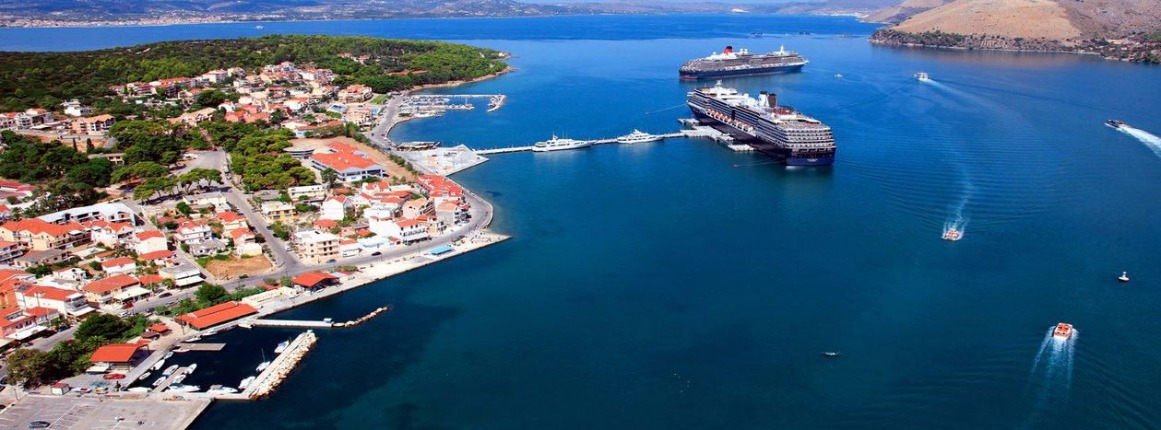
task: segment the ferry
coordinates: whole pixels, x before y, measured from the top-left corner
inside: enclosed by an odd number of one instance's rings
[[[1066,340],[1070,338],[1073,334],[1073,327],[1071,324],[1060,322],[1062,323],[1058,323],[1053,332],[1053,337],[1060,340]]]
[[[922,72],[919,72],[914,75],[916,79],[922,81],[926,81],[930,80],[929,75],[925,72],[920,71]]]
[[[592,146],[592,142],[565,138],[559,138],[554,134],[550,140],[539,142],[533,145],[532,151],[537,152],[546,152],[563,150],[578,149],[584,148]]]
[[[944,240],[951,241],[956,241],[960,240],[963,236],[962,232],[953,227],[949,227],[944,233],[942,237]]]
[[[640,130],[635,129],[629,134],[617,137],[616,142],[626,144],[656,142],[663,139],[665,137],[658,135],[654,135],[640,131]]]
[[[1122,121],[1110,119],[1105,122],[1105,125],[1115,129],[1119,129],[1123,128],[1127,126],[1127,124]]]

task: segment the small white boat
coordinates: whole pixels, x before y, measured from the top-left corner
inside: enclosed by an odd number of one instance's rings
[[[173,355],[173,351],[168,351],[162,358],[162,360],[165,360],[171,358]]]
[[[167,377],[173,374],[179,367],[178,365],[172,365],[168,367],[162,372],[162,377]]]
[[[161,385],[167,378],[167,376],[161,376],[155,380],[152,384],[153,387],[157,387]]]
[[[1105,123],[1106,125],[1112,128],[1116,129],[1120,129],[1127,126],[1127,124],[1122,121],[1109,119]]]
[[[1074,330],[1071,324],[1060,322],[1055,328],[1053,332],[1053,337],[1060,340],[1066,340],[1070,338],[1073,334]]]
[[[963,233],[955,228],[950,226],[943,234],[942,239],[949,241],[957,241],[961,239],[963,235]]]
[[[239,390],[231,387],[227,387],[220,385],[213,385],[207,391],[208,394],[233,394],[238,392]]]
[[[187,375],[186,374],[183,374],[173,377],[171,384],[179,384],[186,379]]]
[[[126,390],[126,391],[136,393],[147,393],[151,391],[151,389],[147,387],[134,387]]]
[[[260,29],[258,30],[264,29],[264,26],[260,25],[255,26],[255,29]]]
[[[256,376],[250,376],[248,377],[243,379],[239,384],[239,389],[243,389],[243,390],[249,386],[256,378]]]
[[[551,139],[539,142],[533,145],[532,151],[537,152],[545,152],[584,148],[592,146],[592,142],[565,138],[560,138],[555,135],[553,135]]]
[[[200,391],[200,387],[195,385],[173,384],[166,389],[167,392],[176,392],[187,393],[196,392]]]
[[[153,370],[158,370],[163,368],[166,360],[163,358],[154,364],[151,368]]]
[[[195,363],[187,367],[185,374],[191,374],[196,370],[198,365]]]
[[[147,371],[138,378],[140,380],[144,380],[148,378],[152,375],[152,372]]]
[[[1127,283],[1131,280],[1130,279],[1127,275],[1127,271],[1122,273],[1122,275],[1117,278],[1119,282],[1123,283]]]
[[[843,77],[843,76],[840,72],[839,74],[836,74],[833,76],[837,79],[842,79]]]
[[[276,354],[280,354],[284,352],[287,348],[289,346],[290,342],[289,340],[282,342],[278,344],[274,351]]]
[[[918,80],[922,81],[926,81],[930,80],[929,75],[925,72],[922,72],[922,71],[915,74],[915,78]]]
[[[217,329],[211,329],[201,333],[200,336],[203,338],[210,337],[217,334],[218,333]]]
[[[635,129],[629,134],[617,137],[616,142],[624,144],[643,143],[654,142],[662,140],[663,136],[649,134],[636,129]]]
[[[256,371],[261,372],[268,368],[271,364],[270,360],[265,362],[263,362],[257,366]]]
[[[245,329],[250,329],[252,328],[252,324],[249,322],[242,322],[237,324],[237,326],[242,328]]]
[[[185,339],[185,342],[196,342],[202,340],[202,338],[200,335],[196,335],[189,338]]]

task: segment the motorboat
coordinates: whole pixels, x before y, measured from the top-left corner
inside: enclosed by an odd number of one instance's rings
[[[663,136],[646,133],[636,129],[635,129],[629,134],[617,137],[616,142],[626,144],[656,142],[663,139]]]
[[[844,76],[840,73],[836,74],[833,76],[837,79],[842,79],[843,77]]]
[[[271,362],[269,361],[264,361],[257,366],[256,371],[261,372],[268,368],[271,364]]]
[[[168,351],[164,356],[163,354],[162,360],[165,360],[171,358],[173,355],[173,351]]]
[[[208,394],[233,394],[238,392],[238,389],[231,387],[226,387],[222,385],[212,385],[207,391]]]
[[[914,75],[916,79],[922,81],[926,81],[930,80],[929,75],[925,72],[920,71]]]
[[[963,235],[963,233],[954,227],[950,227],[943,233],[942,237],[944,240],[951,241],[957,241],[961,239]]]
[[[1066,340],[1070,338],[1073,334],[1074,330],[1071,324],[1060,322],[1062,323],[1058,323],[1053,332],[1053,337],[1060,340]]]
[[[1124,283],[1128,283],[1131,279],[1127,276],[1127,272],[1123,272],[1122,275],[1117,278],[1119,282]]]
[[[166,360],[163,358],[154,364],[151,368],[153,370],[159,370],[163,368]]]
[[[239,384],[238,388],[243,390],[249,386],[256,378],[256,376],[251,376],[244,378]]]
[[[825,351],[827,352],[822,352],[821,355],[826,358],[838,358],[840,355],[840,353],[831,351]]]
[[[288,347],[290,343],[289,339],[286,341],[280,342],[274,350],[275,354],[280,354],[284,352]]]
[[[1105,122],[1105,125],[1115,129],[1120,129],[1128,125],[1122,121],[1110,119]]]
[[[185,374],[191,374],[197,369],[198,365],[195,363],[187,367]]]
[[[147,387],[133,387],[128,389],[125,391],[136,393],[147,393],[151,391],[151,389]]]
[[[188,393],[197,392],[201,390],[199,386],[193,385],[176,384],[172,384],[165,390],[168,392],[175,392]]]
[[[152,376],[152,372],[146,371],[148,372],[143,373],[141,376],[136,379],[140,380],[144,380],[151,376]]]
[[[167,377],[173,374],[180,366],[176,365],[172,365],[168,367],[163,371],[162,370],[162,375],[163,377]]]

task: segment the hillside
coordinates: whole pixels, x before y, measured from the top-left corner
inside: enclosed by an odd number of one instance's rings
[[[944,5],[951,0],[904,0],[903,2],[881,9],[875,11],[864,18],[864,21],[880,23],[898,23],[914,15],[924,11]]]
[[[931,6],[940,0],[908,0],[890,8],[881,10],[869,16],[887,21],[901,21],[895,26],[875,32],[870,41],[877,44],[987,49],[1094,53],[1110,58],[1153,63],[1161,62],[1161,0],[956,0],[921,11],[916,11],[922,6]],[[913,17],[899,18],[913,12]]]
[[[507,68],[496,51],[452,43],[385,39],[368,37],[308,36],[282,35],[243,39],[166,42],[93,51],[40,53],[0,52],[0,112],[31,107],[52,107],[64,100],[78,98],[87,102],[109,92],[108,86],[167,78],[196,76],[214,69],[241,67],[249,70],[286,61],[312,64],[334,70],[336,84],[361,83],[380,90],[392,90],[409,86],[473,79]],[[372,58],[362,63],[338,55],[342,53]],[[425,70],[422,74],[411,75],[389,74],[406,70]]]

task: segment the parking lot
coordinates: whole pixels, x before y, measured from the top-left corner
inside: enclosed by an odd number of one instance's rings
[[[61,396],[28,395],[11,407],[0,413],[0,429],[27,429],[33,421],[44,421],[49,423],[49,429],[185,429],[209,404],[209,400],[163,400],[159,398],[148,398],[126,399]]]

